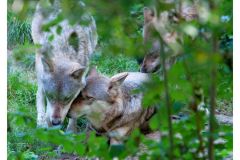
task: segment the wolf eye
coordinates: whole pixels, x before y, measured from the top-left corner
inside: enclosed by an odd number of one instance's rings
[[[46,97],[50,100],[53,100],[55,98],[53,94],[46,93]]]

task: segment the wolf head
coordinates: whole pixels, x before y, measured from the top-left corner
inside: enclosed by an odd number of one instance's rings
[[[47,103],[47,116],[49,125],[58,125],[62,123],[69,109],[72,102],[76,97],[85,85],[86,84],[84,75],[86,68],[82,66],[78,63],[68,60],[64,59],[47,59],[42,57],[41,60],[42,61],[43,73],[41,76],[41,83],[46,97]]]
[[[83,114],[87,114],[84,112],[91,112],[91,110],[98,110],[101,106],[103,110],[105,108],[103,107],[108,107],[113,105],[117,103],[122,98],[122,94],[121,85],[128,75],[126,72],[118,74],[110,78],[104,76],[97,73],[96,69],[94,67],[90,72],[90,73],[86,80],[86,86],[81,92],[81,97],[77,98],[73,103],[69,111],[68,115],[73,118],[77,118]]]
[[[159,33],[156,31],[157,27],[166,27],[168,20],[168,14],[162,13],[158,21],[155,13],[152,9],[145,7],[144,10],[144,18],[143,35],[144,43],[146,50],[146,55],[141,65],[140,71],[144,73],[150,73],[155,72],[161,68],[161,52],[162,48],[165,52],[169,52],[169,48],[161,44],[160,43]],[[175,44],[177,37],[177,33],[175,32],[167,32],[162,34],[161,36],[163,40],[167,45]],[[172,59],[171,55],[167,56],[166,55],[167,67],[171,64],[167,61],[172,61],[169,59]],[[159,26],[157,25],[162,24]]]
[[[141,65],[140,71],[144,73],[149,73],[157,71],[160,67],[160,44],[159,40],[155,35],[155,33],[154,24],[156,20],[154,11],[152,9],[145,7],[144,10],[144,19],[143,34],[144,44],[146,47],[146,52],[147,52]]]
[[[159,69],[161,65],[159,64],[161,63],[160,60],[160,54],[158,52],[154,52],[154,53],[147,54],[144,58],[144,59],[141,65],[140,70],[143,73],[151,73],[155,72]]]

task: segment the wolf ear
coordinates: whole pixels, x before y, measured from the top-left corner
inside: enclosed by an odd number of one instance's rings
[[[93,66],[89,72],[88,76],[90,77],[93,76],[97,76],[98,74],[96,67],[97,66]]]
[[[81,68],[79,68],[75,70],[71,73],[71,76],[75,79],[80,79],[83,75],[85,71],[85,67]]]
[[[112,77],[111,77],[110,81],[109,90],[110,90],[115,87],[119,87],[121,85],[128,75],[128,74],[129,73],[126,72],[122,73],[115,75]]]
[[[54,68],[52,62],[48,59],[42,57],[41,59],[43,66],[44,71],[48,73],[53,72]]]
[[[151,9],[147,7],[145,7],[143,12],[144,14],[144,24],[145,24],[149,22],[153,20],[152,19],[154,18],[154,11]]]

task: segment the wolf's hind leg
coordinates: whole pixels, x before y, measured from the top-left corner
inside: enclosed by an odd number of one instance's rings
[[[37,126],[40,127],[47,127],[46,117],[45,113],[46,115],[45,106],[45,102],[43,90],[41,86],[38,86],[37,95],[36,100],[37,102],[36,106],[37,104]]]

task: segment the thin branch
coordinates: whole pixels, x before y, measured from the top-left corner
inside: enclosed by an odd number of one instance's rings
[[[213,160],[215,159],[214,152],[214,142],[215,124],[215,117],[216,99],[216,78],[217,74],[216,65],[214,59],[214,57],[217,52],[218,48],[217,38],[216,31],[215,33],[213,29],[212,46],[212,55],[211,53],[212,66],[210,75],[211,77],[210,95],[210,108],[209,125],[209,143],[208,150],[209,160]],[[214,11],[216,6],[214,0],[209,0],[209,5],[212,13],[213,10]]]
[[[167,110],[168,118],[169,137],[170,144],[169,155],[169,159],[172,160],[174,159],[173,152],[174,145],[173,144],[173,134],[172,123],[171,116],[172,112],[172,108],[170,103],[170,99],[168,85],[168,79],[166,67],[166,63],[165,58],[166,60],[164,49],[164,43],[162,38],[160,35],[160,41],[161,51],[160,51],[162,63],[163,69],[164,84],[165,92],[165,98]]]
[[[216,78],[217,74],[216,65],[214,61],[215,60],[212,60],[211,78],[210,95],[210,108],[209,125],[209,146],[208,150],[209,160],[213,160],[215,159],[214,154],[214,142],[215,124],[215,117],[216,99]],[[212,44],[213,46],[212,55],[212,59],[213,59],[215,54],[216,54],[217,50],[217,40],[215,35],[214,35]]]
[[[194,82],[192,77],[188,66],[186,62],[187,61],[183,61],[183,63],[185,70],[187,79],[190,83],[192,87],[193,96],[194,100],[193,99],[194,103],[195,104],[191,104],[196,106],[195,107],[191,107],[191,108],[195,108],[194,112],[195,114],[196,130],[199,142],[198,154],[199,153],[204,153],[203,136],[202,138],[201,131],[201,121],[198,109],[198,104],[196,104],[197,100],[196,95],[196,89],[200,88],[196,86],[195,82]]]

